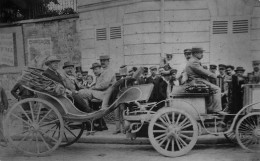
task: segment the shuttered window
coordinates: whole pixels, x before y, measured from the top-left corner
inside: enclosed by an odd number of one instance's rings
[[[107,40],[107,32],[106,28],[99,28],[101,29],[96,29],[96,40],[99,41],[103,40]]]
[[[233,25],[232,30],[234,34],[241,33],[248,33],[249,31],[249,24],[248,20],[235,20],[234,22],[233,20],[232,27]]]
[[[117,26],[119,27],[110,27],[110,39],[118,39],[122,37],[121,28],[121,26]]]
[[[228,32],[228,21],[213,21],[212,32],[214,34],[227,34]]]

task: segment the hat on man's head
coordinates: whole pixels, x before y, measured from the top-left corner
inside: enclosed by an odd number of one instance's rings
[[[230,69],[234,70],[234,66],[230,65],[228,65],[227,64],[226,69],[228,68],[232,68]]]
[[[184,49],[184,54],[187,53],[191,53],[193,51],[190,49]]]
[[[226,65],[222,64],[220,64],[218,65],[219,69],[226,69]]]
[[[255,60],[251,62],[253,63],[251,64],[255,65],[259,65],[260,64],[260,60]]]
[[[53,55],[51,56],[49,56],[45,62],[44,64],[47,66],[51,64],[53,62],[60,62],[61,61],[57,56]]]
[[[102,66],[98,63],[93,63],[91,68],[89,69],[93,69],[97,67],[101,67]]]
[[[98,60],[109,60],[110,58],[110,56],[108,55],[101,55]]]
[[[242,67],[238,66],[235,70],[235,72],[240,71],[244,71],[246,70]]]
[[[66,62],[64,62],[63,69],[67,68],[68,67],[74,67],[74,64],[72,62],[68,61]]]
[[[127,72],[131,73],[129,72],[133,72],[137,71],[137,67],[133,67]]]
[[[156,66],[152,66],[151,65],[150,70],[157,70],[157,67]]]
[[[217,69],[217,66],[215,64],[211,64],[210,67],[210,69]]]
[[[161,71],[161,75],[164,76],[171,76],[172,74],[169,70],[167,71],[163,70],[165,71]]]
[[[202,49],[204,48],[195,46],[193,48],[192,46],[191,52],[193,53],[206,51]]]
[[[126,76],[127,74],[127,65],[123,65],[119,68],[119,72],[120,76]]]
[[[177,74],[177,69],[172,69],[170,70],[171,76],[173,74]]]
[[[88,75],[88,71],[83,71],[81,72],[83,76],[84,76]]]

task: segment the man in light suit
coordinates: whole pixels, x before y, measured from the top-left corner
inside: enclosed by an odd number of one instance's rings
[[[200,83],[208,85],[214,92],[211,96],[211,97],[207,106],[209,114],[210,113],[217,113],[223,115],[227,114],[226,113],[222,111],[221,102],[221,91],[219,87],[213,84],[206,80],[208,78],[217,78],[217,75],[203,68],[200,61],[203,57],[203,49],[199,47],[193,47],[192,50],[192,56],[188,62],[187,61],[186,69],[185,69],[187,73],[188,79],[187,83],[189,84]]]

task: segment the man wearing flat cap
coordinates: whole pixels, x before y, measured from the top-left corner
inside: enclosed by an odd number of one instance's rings
[[[75,106],[80,110],[87,113],[92,112],[92,109],[89,108],[89,106],[76,91],[72,91],[66,87],[65,82],[64,84],[64,79],[57,71],[59,66],[58,65],[61,60],[59,59],[55,56],[51,56],[45,61],[45,65],[49,67],[43,72],[43,75],[58,83],[59,83],[65,87],[66,88],[66,92],[73,97],[74,103]]]
[[[254,60],[253,62],[252,60],[253,69],[252,76],[253,74],[252,78],[253,76],[252,80],[252,83],[259,84],[260,82],[260,60]]]
[[[102,68],[103,69],[101,74],[102,80],[100,81],[100,85],[99,87],[95,87],[94,90],[105,90],[109,88],[110,86],[116,82],[115,73],[109,65],[110,65],[110,56],[108,55],[101,55],[99,59],[100,60],[100,64]]]
[[[208,85],[214,92],[210,97],[213,97],[208,100],[207,111],[210,113],[226,114],[226,113],[222,111],[221,102],[221,91],[219,87],[211,83],[206,79],[211,78],[217,78],[217,75],[209,71],[204,69],[201,64],[201,61],[200,61],[203,57],[203,52],[204,50],[200,47],[193,47],[192,50],[192,56],[189,61],[188,61],[186,66],[186,70],[188,77],[187,85],[188,84],[196,84],[200,83]]]

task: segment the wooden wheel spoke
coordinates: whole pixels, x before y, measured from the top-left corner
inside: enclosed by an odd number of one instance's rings
[[[241,130],[247,131],[251,131],[253,130],[249,128],[243,124],[241,124],[239,128]]]
[[[53,131],[52,137],[54,137],[56,133],[58,128],[59,128],[57,125],[55,130],[50,130]]]
[[[167,130],[168,129],[164,126],[160,124],[157,123],[153,124],[163,129]]]
[[[164,118],[163,120],[162,117],[159,117],[159,119],[165,126],[169,126],[169,123],[165,122]]]
[[[167,131],[165,130],[155,130],[152,132],[157,133],[165,133]]]
[[[190,140],[192,140],[192,137],[189,137],[185,135],[181,134],[179,134],[180,138],[184,138]]]
[[[170,119],[167,113],[165,115],[166,121],[167,119],[168,124],[172,124],[171,123]]]
[[[177,118],[176,123],[177,124],[178,124],[181,117],[181,116],[180,112]]]
[[[172,151],[176,151],[174,149],[175,145],[174,147],[175,143],[174,144],[175,140],[173,137],[171,144],[172,142]]]
[[[248,119],[247,117],[244,121],[246,122],[248,128],[252,129],[251,130],[256,128],[252,126],[252,124]]]
[[[195,132],[186,130],[185,131],[181,131],[179,132],[183,134],[185,133],[188,134],[186,133],[190,134],[193,134]]]
[[[185,119],[181,121],[178,125],[180,126],[184,126],[186,124],[190,122],[187,117]],[[187,122],[187,120],[188,120],[188,121]]]
[[[66,133],[64,131],[64,136],[67,142],[70,140],[68,139]]]
[[[182,149],[180,145],[179,140],[177,138],[175,139],[178,149],[181,150]]]
[[[25,123],[29,126],[30,126],[30,124],[22,118],[12,113],[10,114],[15,117],[21,121]]]
[[[59,141],[54,138],[50,136],[46,133],[42,131],[39,132],[43,133],[41,134],[47,137],[56,142],[57,142]]]
[[[35,118],[33,108],[34,110],[33,106],[33,102],[31,101],[30,100],[29,105],[31,113],[33,123],[35,120]]]
[[[187,146],[187,144],[181,137],[177,137],[177,141],[178,139],[183,146],[181,147]]]
[[[68,132],[72,134],[75,138],[77,137],[69,128],[65,127],[65,130],[66,128]]]
[[[29,133],[25,136],[24,136],[20,142],[20,143],[17,144],[17,146],[21,146],[19,145],[32,133]]]
[[[181,129],[184,129],[193,125],[190,123],[184,126],[181,126]]]
[[[41,119],[39,122],[40,125],[41,123],[53,110],[52,109],[46,113]]]
[[[166,141],[168,137],[166,136],[164,137],[159,140],[158,141],[159,146],[163,146],[161,145]]]
[[[28,122],[32,123],[32,120],[31,119],[21,105],[19,106],[23,114],[27,117],[28,121]]]
[[[167,135],[165,134],[160,134],[162,135],[157,135],[159,136],[155,137],[155,140],[159,140]]]
[[[40,127],[48,126],[49,125],[55,124],[60,120],[58,119],[54,120],[47,122],[43,123],[45,124],[40,124]]]
[[[171,142],[171,139],[167,139],[167,144],[166,142],[165,150],[168,150],[170,142]]]
[[[42,134],[40,133],[39,132],[40,137],[44,143],[48,150],[51,150],[51,148],[45,140]]]
[[[40,114],[42,107],[43,106],[40,106],[36,117],[36,120],[38,123]]]
[[[36,133],[36,144],[37,154],[39,154],[40,153],[39,148],[39,142],[38,137],[38,133]]]
[[[175,124],[175,114],[176,113],[172,112],[172,124]]]

